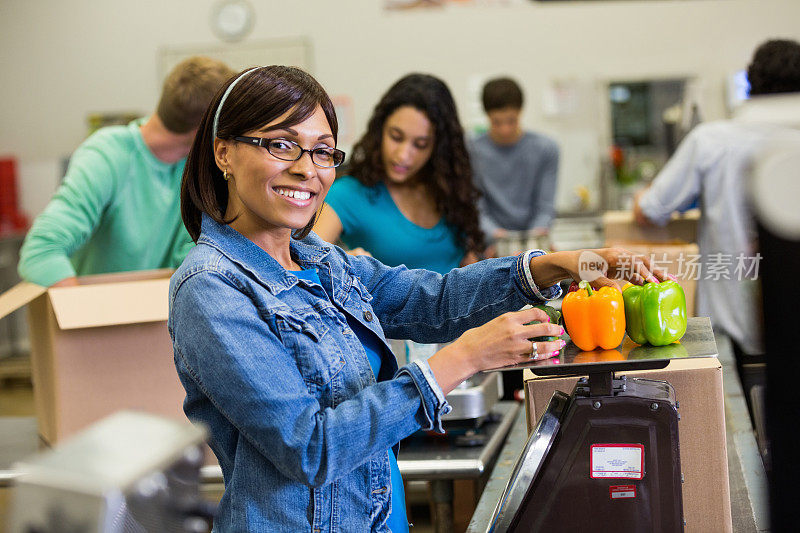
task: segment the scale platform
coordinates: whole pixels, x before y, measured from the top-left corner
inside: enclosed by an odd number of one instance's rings
[[[491,371],[506,371],[526,368],[539,376],[560,375],[588,375],[600,372],[613,372],[631,370],[661,369],[667,366],[670,360],[675,359],[707,357],[716,357],[718,353],[710,319],[706,317],[690,317],[687,322],[687,329],[683,338],[678,342],[665,346],[638,345],[626,336],[620,346],[612,350],[582,351],[570,341],[568,334],[561,337],[569,342],[561,351],[560,355],[544,360],[531,361],[490,370]]]

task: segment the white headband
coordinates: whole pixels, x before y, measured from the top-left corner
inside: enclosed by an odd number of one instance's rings
[[[217,136],[218,122],[221,110],[227,98],[232,90],[241,79],[252,71],[265,67],[259,66],[250,69],[242,73],[229,85],[221,98],[216,110],[213,123],[212,132],[212,149],[213,147],[213,143]]]

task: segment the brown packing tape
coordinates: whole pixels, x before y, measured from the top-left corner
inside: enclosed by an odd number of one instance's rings
[[[57,422],[57,408],[58,386],[54,344],[53,340],[58,329],[49,300],[45,298],[39,298],[29,304],[27,313],[29,326],[31,350],[31,367],[35,409],[39,433],[47,442],[52,443],[58,433]]]

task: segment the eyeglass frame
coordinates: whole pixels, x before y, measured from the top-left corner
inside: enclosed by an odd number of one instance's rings
[[[255,146],[259,146],[265,148],[269,154],[278,159],[284,161],[297,161],[307,152],[309,153],[312,163],[319,168],[336,168],[344,162],[346,156],[345,152],[337,148],[320,148],[306,149],[302,147],[296,142],[291,140],[278,137],[274,138],[269,138],[246,136],[234,136],[232,140]],[[292,144],[301,150],[299,154],[295,159],[286,159],[272,153],[269,148],[269,143],[278,140]],[[313,157],[316,150],[329,150],[335,153],[341,153],[341,161],[337,164],[330,166],[319,165]]]

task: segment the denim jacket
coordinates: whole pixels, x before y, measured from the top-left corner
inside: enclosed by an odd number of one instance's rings
[[[467,329],[481,325],[500,314],[539,300],[524,273],[521,256],[488,260],[442,275],[428,271],[389,267],[370,257],[349,255],[311,234],[303,240],[291,239],[291,257],[304,268],[317,268],[322,285],[298,279],[259,247],[228,226],[221,225],[204,215],[198,244],[171,278],[169,328],[173,340],[175,364],[186,393],[183,410],[191,420],[204,423],[210,430],[210,445],[221,465],[226,489],[215,520],[215,531],[385,532],[390,505],[390,472],[387,451],[419,428],[441,430],[441,416],[450,409],[427,363],[415,363],[399,368],[387,344],[377,383],[363,347],[347,324],[346,313],[385,340],[387,336],[427,343],[451,341]],[[556,286],[542,291],[548,297],[556,293]]]

